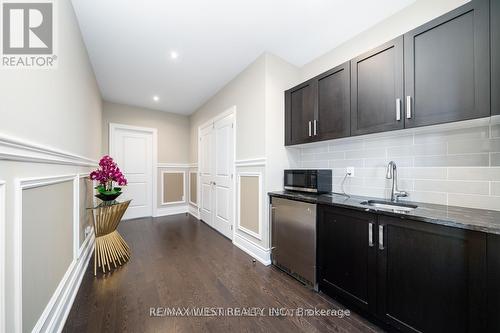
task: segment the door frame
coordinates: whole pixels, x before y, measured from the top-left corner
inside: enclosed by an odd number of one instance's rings
[[[151,216],[156,218],[158,209],[157,196],[158,186],[157,182],[158,164],[158,131],[156,128],[142,127],[122,124],[116,123],[109,123],[109,127],[108,136],[109,139],[108,144],[108,152],[111,157],[114,153],[114,137],[113,135],[115,131],[121,129],[126,130],[130,130],[148,133],[152,134],[152,189],[152,205]]]
[[[201,151],[199,143],[201,138],[201,130],[209,125],[230,115],[234,116],[233,117],[233,157],[232,169],[233,179],[232,177],[233,194],[232,223],[232,236],[231,241],[233,240],[236,232],[236,226],[235,224],[236,218],[236,166],[235,162],[236,162],[237,132],[237,108],[235,104],[222,112],[206,121],[198,126],[197,137],[197,162],[198,160],[197,186],[198,212],[201,208],[201,196],[200,198],[201,180],[200,171]]]

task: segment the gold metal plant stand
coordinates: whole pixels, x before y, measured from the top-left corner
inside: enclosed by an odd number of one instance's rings
[[[106,273],[106,266],[109,273],[112,263],[116,269],[117,265],[121,265],[129,260],[131,253],[129,247],[121,236],[116,230],[123,216],[131,201],[120,202],[115,201],[111,202],[104,202],[93,208],[91,208],[94,212],[93,216],[94,230],[96,241],[95,240],[94,263],[94,276],[97,272],[97,267],[101,267],[103,272]]]

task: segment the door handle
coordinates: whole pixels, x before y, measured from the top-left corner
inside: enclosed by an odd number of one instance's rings
[[[379,250],[384,250],[384,227],[383,225],[379,225]]]
[[[401,120],[401,100],[402,99],[398,98],[396,100],[396,120],[399,121]]]
[[[313,136],[312,135],[312,126],[311,128],[312,123],[310,120],[308,123],[309,137]]]
[[[412,117],[412,98],[411,96],[407,96],[406,99],[406,117],[407,119],[411,119]]]
[[[373,247],[374,246],[373,239],[373,223],[369,222],[371,223],[368,223],[368,241],[369,247]]]
[[[317,134],[317,121],[316,118],[313,122],[314,126],[314,136],[318,135]]]

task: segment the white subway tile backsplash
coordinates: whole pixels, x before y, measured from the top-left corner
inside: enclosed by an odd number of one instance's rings
[[[358,167],[363,167],[363,160],[359,159],[355,159],[351,160],[352,159],[348,159],[346,160],[336,160],[330,161],[330,167],[335,168]]]
[[[333,189],[336,193],[341,191],[340,185],[348,167],[354,167],[354,177],[348,177],[344,185],[347,194],[389,198],[392,181],[385,178],[387,165],[390,160],[394,160],[398,166],[399,188],[410,192],[410,197],[406,200],[500,210],[500,123],[494,122],[487,126],[485,122],[470,122],[463,122],[458,125],[449,124],[385,133],[334,140],[300,148],[300,166],[306,168],[333,168]]]
[[[448,194],[448,205],[457,206],[464,206],[474,208],[484,209],[499,210],[500,208],[500,196],[491,196],[477,195],[455,194]]]
[[[365,144],[365,148],[367,149],[383,147],[404,146],[408,146],[413,144],[413,135],[406,135],[396,132],[391,135],[386,137],[376,138],[371,138],[366,140]]]
[[[491,166],[500,166],[500,153],[491,153]]]
[[[415,191],[429,191],[440,192],[455,193],[474,194],[489,195],[489,182],[467,181],[459,181],[437,180],[415,180]]]
[[[326,153],[319,154],[315,154],[315,160],[341,160],[345,159],[345,153],[343,152],[324,152]]]
[[[473,180],[494,181],[500,181],[500,168],[496,168],[494,167],[490,168],[486,168],[448,168],[448,179],[453,180]]]
[[[478,153],[483,152],[500,152],[500,139],[487,139],[483,140],[474,140],[460,141],[448,142],[448,154]]]
[[[446,155],[447,151],[447,147],[446,143],[441,143],[437,144],[413,145],[408,146],[404,146],[392,147],[387,149],[388,153],[388,157],[414,156],[431,155]]]
[[[349,151],[345,152],[346,158],[349,159],[370,158],[385,158],[386,156],[386,149],[384,148],[376,148],[378,149],[361,150],[353,151]]]
[[[446,205],[447,203],[447,193],[441,192],[429,192],[413,191],[409,193],[409,197],[408,198],[404,198],[403,200],[408,201],[423,202],[437,204]]]
[[[465,128],[461,128],[454,130],[441,131],[437,130],[432,132],[422,133],[416,133],[414,139],[414,144],[426,144],[430,143],[432,144],[440,142],[448,142],[458,140],[489,139],[489,126],[481,126],[479,127]]]
[[[492,125],[491,128],[491,134],[492,138],[496,138],[500,137],[500,124],[495,124],[497,125]]]
[[[464,155],[452,155],[430,156],[423,156],[415,157],[414,165],[417,167],[452,167],[469,166],[473,167],[478,166],[489,166],[489,158],[488,154],[468,154]]]
[[[342,141],[336,142],[331,142],[328,146],[330,151],[341,151],[356,150],[360,150],[364,148],[364,141],[362,140],[350,139],[343,139]]]
[[[413,168],[408,168],[409,175],[408,178],[419,179],[446,179],[447,177],[448,172],[447,168],[425,167],[417,167]]]
[[[494,196],[500,196],[500,182],[491,182],[490,188],[491,190],[490,194]]]

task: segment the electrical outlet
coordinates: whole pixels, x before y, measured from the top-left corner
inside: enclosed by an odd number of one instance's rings
[[[91,233],[91,227],[89,226],[88,225],[85,229],[85,237],[89,236],[87,235]]]
[[[348,177],[354,177],[354,167],[347,167],[346,170],[347,175],[348,173]]]

